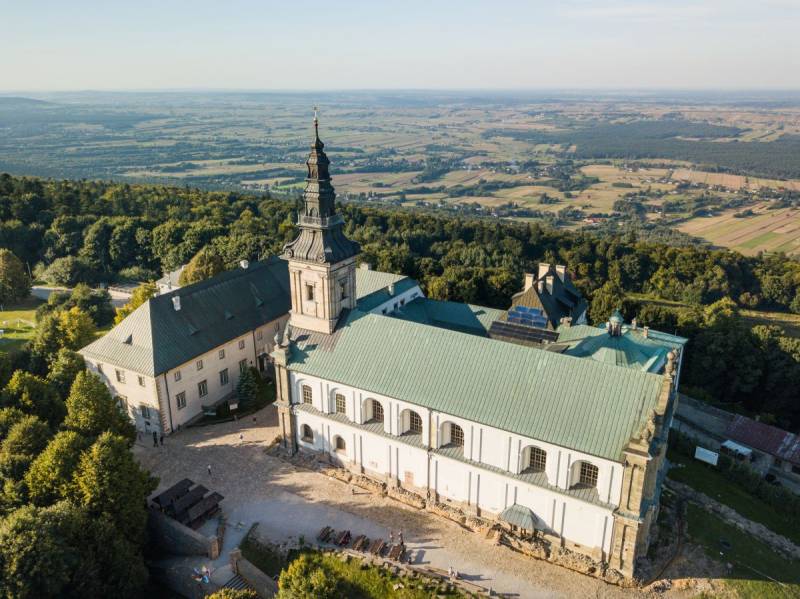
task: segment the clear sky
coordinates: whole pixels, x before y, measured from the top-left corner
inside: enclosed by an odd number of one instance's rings
[[[544,1],[356,0],[217,0],[0,0],[0,91],[160,89],[261,89],[495,88],[512,89],[561,88],[800,88],[800,0],[550,0]]]

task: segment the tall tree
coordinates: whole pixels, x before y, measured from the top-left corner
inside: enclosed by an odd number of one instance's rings
[[[81,454],[88,444],[86,438],[73,431],[61,431],[52,438],[44,450],[34,459],[25,475],[25,481],[30,502],[35,505],[46,506],[71,496],[74,483],[73,479],[78,466]]]
[[[187,285],[210,278],[220,273],[224,270],[224,266],[221,256],[208,246],[205,246],[192,258],[181,273],[179,281],[180,285]]]
[[[117,403],[112,397],[106,385],[95,375],[87,371],[82,371],[76,377],[66,401],[67,416],[64,420],[64,427],[88,437],[96,437],[107,431],[123,437],[131,445],[136,437],[135,429],[127,416],[123,414]]]
[[[125,537],[136,543],[144,542],[147,513],[144,499],[156,488],[158,482],[140,467],[131,453],[127,440],[108,431],[99,436],[93,445],[82,455],[75,476],[75,502],[87,508],[90,514],[106,517],[120,530]]]
[[[28,372],[17,370],[0,395],[3,405],[16,407],[26,413],[35,415],[48,422],[54,429],[63,420],[65,413],[64,402],[60,399],[56,390],[43,379]]]
[[[4,248],[0,248],[0,304],[9,304],[14,303],[26,298],[30,295],[31,287],[30,280],[21,261],[9,250]]]
[[[65,400],[74,381],[78,374],[86,369],[85,361],[81,355],[74,351],[66,348],[62,348],[58,352],[48,372],[46,380],[55,391]]]

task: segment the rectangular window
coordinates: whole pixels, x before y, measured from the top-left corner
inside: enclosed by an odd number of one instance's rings
[[[116,380],[121,383],[125,383],[125,372],[122,370],[116,369],[115,372],[116,376]]]
[[[145,377],[144,377],[140,375],[138,377],[138,382],[139,386],[144,387],[145,387]]]
[[[204,380],[198,383],[198,392],[200,397],[205,397],[208,393],[207,381],[205,380]]]
[[[340,296],[342,300],[346,299],[347,297],[346,291],[347,287],[346,285],[347,281],[346,279],[342,279],[339,283],[340,289]]]
[[[218,351],[219,359],[224,359],[225,357],[225,351],[226,350],[222,349]]]
[[[245,347],[245,342],[242,338],[242,340],[239,340],[238,345],[239,350],[243,350]]]
[[[203,369],[203,360],[201,359],[196,362],[196,368],[198,371]]]
[[[220,384],[222,386],[227,385],[229,381],[229,377],[228,370],[227,368],[219,372]]]
[[[308,301],[312,301],[314,298],[314,286],[311,284],[306,283],[305,288],[305,299]]]
[[[307,385],[302,385],[302,398],[304,404],[312,404],[313,398],[312,391],[311,387]]]
[[[141,403],[140,408],[140,412],[143,419],[149,420],[150,418],[150,408],[147,406]]]
[[[239,361],[239,369],[240,373],[244,373],[247,369],[248,365],[246,359],[242,359],[244,360]]]
[[[263,333],[260,329],[258,332],[257,330],[256,336],[257,340],[262,340],[263,336]]]
[[[181,372],[180,370],[176,370],[174,373],[174,380],[177,382],[181,380]]]
[[[180,410],[186,407],[186,397],[185,392],[182,391],[175,396],[177,408]]]
[[[129,414],[128,401],[126,396],[119,395],[121,396],[117,396],[117,400],[120,410],[128,416]]]
[[[335,409],[336,413],[342,414],[346,414],[346,403],[345,396],[341,394],[335,394]]]

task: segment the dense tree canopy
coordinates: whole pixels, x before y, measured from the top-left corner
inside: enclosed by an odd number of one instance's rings
[[[122,412],[106,386],[97,376],[87,371],[82,371],[76,377],[66,401],[67,416],[64,420],[64,428],[78,432],[87,437],[96,437],[107,431],[111,432],[124,438],[131,444],[135,438],[135,431],[127,416]]]

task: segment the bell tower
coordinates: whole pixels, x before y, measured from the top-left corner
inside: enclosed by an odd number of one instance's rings
[[[307,182],[304,193],[302,210],[297,223],[300,230],[298,237],[285,246],[282,257],[288,261],[291,290],[291,304],[290,322],[293,327],[330,334],[334,330],[342,310],[354,308],[356,304],[355,285],[355,260],[360,251],[360,246],[346,237],[343,231],[344,222],[341,215],[336,212],[335,195],[329,172],[329,161],[323,149],[325,144],[319,139],[317,111],[315,107],[314,118],[314,139],[307,162]]]

